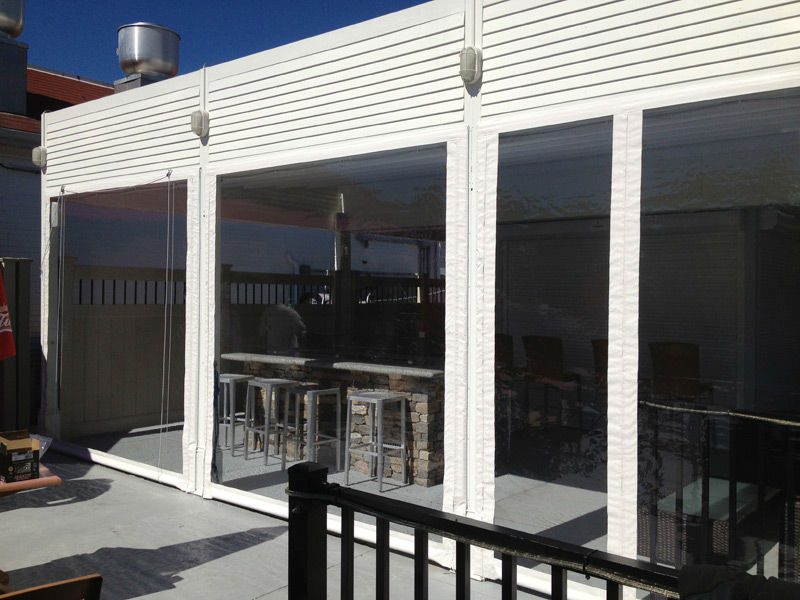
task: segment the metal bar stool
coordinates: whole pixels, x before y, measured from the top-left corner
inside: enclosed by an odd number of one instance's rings
[[[235,427],[238,419],[236,411],[236,385],[250,380],[253,376],[241,374],[232,374],[228,373],[219,375],[219,380],[220,392],[218,398],[218,413],[217,411],[219,425],[225,429],[225,445],[221,447],[227,447],[228,443],[228,432],[230,429],[231,435],[231,441],[230,446],[232,454],[235,443]]]
[[[289,434],[294,434],[295,454],[295,460],[301,459],[301,442],[304,424],[306,429],[305,451],[306,457],[316,461],[318,447],[327,444],[335,444],[337,470],[341,470],[341,391],[337,388],[331,388],[323,390],[315,389],[317,384],[305,382],[291,382],[276,386],[276,413],[280,400],[280,393],[283,392],[284,403],[282,415],[281,434],[281,451],[282,469],[285,469]],[[319,434],[319,399],[326,396],[334,396],[336,404],[336,435]],[[294,425],[289,425],[290,400],[294,397]],[[303,424],[303,416],[307,406],[307,416]]]
[[[245,449],[244,454],[246,460],[249,454],[249,435],[251,431],[256,437],[259,433],[263,435],[264,464],[268,465],[270,433],[273,428],[277,435],[278,429],[278,422],[277,404],[274,400],[280,386],[295,384],[296,381],[278,378],[268,378],[254,377],[248,381],[244,422]],[[256,391],[264,391],[263,409],[264,413],[264,424],[256,424]],[[275,421],[270,423],[274,413]]]
[[[306,458],[316,463],[318,456],[318,447],[329,443],[335,446],[337,471],[341,471],[341,390],[337,387],[321,390],[306,390],[305,395],[308,407],[308,415],[306,427],[307,432],[306,445]],[[335,398],[335,436],[319,433],[319,399],[326,396],[331,396]]]
[[[347,419],[345,437],[345,483],[349,486],[350,458],[352,453],[370,457],[370,475],[372,471],[372,460],[377,458],[377,476],[380,492],[382,488],[384,469],[384,459],[386,451],[399,451],[402,463],[402,483],[407,483],[406,409],[406,396],[401,393],[377,390],[375,391],[359,391],[348,395],[347,402]],[[352,445],[351,436],[352,409],[355,402],[367,405],[370,414],[369,423],[370,437],[368,442]],[[401,431],[400,444],[387,443],[384,439],[384,406],[389,403],[397,403],[400,411]]]
[[[300,452],[301,424],[301,415],[300,411],[301,405],[304,406],[304,402],[307,392],[312,391],[316,384],[304,382],[295,382],[291,384],[279,386],[276,395],[276,406],[280,399],[280,391],[283,391],[284,399],[284,406],[282,415],[281,436],[281,468],[285,471],[287,459],[287,452],[288,434],[293,431],[295,438],[295,460],[299,460]],[[289,418],[290,399],[294,396],[294,426],[289,426]]]

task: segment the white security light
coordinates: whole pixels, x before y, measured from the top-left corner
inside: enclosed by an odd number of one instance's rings
[[[460,53],[460,76],[466,85],[473,85],[479,82],[482,76],[482,53],[480,49],[472,46],[467,46]]]
[[[35,166],[42,169],[46,167],[47,161],[47,151],[45,147],[39,146],[32,149],[32,161]]]
[[[202,138],[207,136],[209,132],[210,121],[209,112],[201,110],[197,110],[191,113],[191,129],[194,134]]]

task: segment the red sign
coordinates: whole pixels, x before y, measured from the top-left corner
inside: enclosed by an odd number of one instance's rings
[[[0,361],[15,355],[15,348],[8,305],[3,281],[2,272],[0,272]]]

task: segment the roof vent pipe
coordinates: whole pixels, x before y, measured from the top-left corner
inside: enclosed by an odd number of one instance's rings
[[[159,25],[149,23],[139,22],[118,27],[118,45],[117,52],[120,66],[127,76],[115,82],[115,92],[123,91],[175,76],[178,72],[180,35],[174,31]]]
[[[4,37],[17,38],[22,32],[24,25],[24,0],[0,0],[0,37]]]

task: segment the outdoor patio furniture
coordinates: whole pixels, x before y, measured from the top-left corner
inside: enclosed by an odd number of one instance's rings
[[[314,462],[318,461],[318,450],[320,446],[330,444],[335,447],[337,472],[341,470],[341,392],[339,387],[321,390],[307,390],[305,395],[308,408],[308,414],[306,426],[307,433],[306,452],[306,458]],[[320,400],[325,397],[333,397],[335,404],[335,435],[321,434],[319,430],[319,408]]]
[[[102,576],[96,573],[90,575],[64,580],[24,589],[0,594],[0,600],[99,600],[101,596]]]
[[[496,418],[498,424],[504,423],[505,431],[498,430],[498,440],[504,439],[505,456],[511,455],[513,416],[515,412],[514,405],[516,398],[515,382],[516,372],[514,368],[513,341],[513,335],[501,333],[496,333],[495,338],[495,401],[497,408]]]
[[[403,484],[407,483],[407,463],[406,426],[406,396],[401,393],[383,390],[359,391],[349,394],[347,400],[347,415],[345,449],[345,483],[349,486],[350,462],[351,453],[369,457],[370,461],[370,475],[373,467],[373,460],[377,459],[377,476],[379,491],[383,491],[384,462],[387,451],[395,451],[399,453],[402,464],[402,476]],[[352,444],[352,425],[353,407],[355,403],[367,404],[369,441],[365,443]],[[384,430],[385,404],[396,403],[400,411],[400,442],[395,444],[385,442]]]
[[[330,444],[335,446],[337,471],[341,469],[341,393],[339,388],[316,389],[317,384],[313,383],[273,379],[271,384],[274,391],[276,421],[280,413],[282,416],[280,427],[281,435],[281,454],[282,468],[285,469],[289,434],[294,434],[295,453],[294,458],[298,460],[302,458],[301,451],[302,431],[306,430],[305,451],[305,459],[317,461],[319,446]],[[336,425],[334,435],[320,433],[319,420],[319,406],[321,398],[333,396],[335,400]],[[294,401],[294,412],[293,425],[288,424],[292,398]],[[283,411],[279,410],[282,391],[284,400]],[[265,427],[269,429],[269,418],[267,414]],[[268,437],[264,440],[268,448]],[[270,409],[265,407],[265,412]]]
[[[701,381],[700,372],[699,345],[682,342],[651,342],[649,345],[653,367],[652,394],[655,398],[680,399],[695,399],[702,396],[708,396],[709,402],[713,396],[713,388],[710,383]]]
[[[765,510],[781,516],[783,512],[778,489],[766,486],[762,490],[764,507],[759,508],[757,483],[736,481],[734,499],[730,497],[731,483],[727,478],[708,477],[706,482],[701,479],[694,479],[657,501],[657,505],[640,504],[637,511],[638,525],[638,553],[660,563],[681,567],[692,552],[704,551],[708,556],[697,555],[693,559],[703,562],[718,562],[734,553],[731,537],[733,531],[748,529],[747,524],[766,522]],[[742,537],[732,541],[739,549],[739,560],[749,568],[759,560],[758,552],[779,542],[779,536],[774,523],[762,530],[762,536],[757,545],[753,538]],[[706,486],[708,497],[704,504],[702,488]]]
[[[601,422],[606,418],[608,390],[607,388],[608,352],[608,339],[593,339],[591,342],[593,354],[594,370],[594,402],[592,406],[584,407],[582,413],[588,412],[593,417],[589,428],[596,429]]]
[[[306,422],[306,459],[317,462],[319,454],[319,447],[329,443],[336,448],[336,470],[341,472],[342,466],[342,393],[338,387],[321,390],[310,390],[305,394],[308,408],[308,418]],[[327,396],[333,398],[336,406],[336,423],[334,435],[319,433],[319,408],[320,400]]]
[[[228,432],[230,429],[231,435],[231,441],[230,446],[232,454],[235,444],[235,429],[237,421],[244,422],[244,414],[240,419],[236,411],[236,385],[253,379],[251,375],[225,373],[219,375],[219,384],[220,388],[218,402],[218,421],[220,426],[225,429],[225,443],[223,447],[227,447],[228,443]]]
[[[563,359],[563,346],[561,338],[531,335],[522,337],[526,358],[527,379],[529,383],[541,386],[544,398],[542,421],[544,425],[549,424],[549,392],[554,389],[559,391],[572,390],[576,391],[578,407],[581,405],[581,383],[579,374],[564,372]],[[556,420],[560,426],[562,423],[561,406],[559,406],[559,415]]]
[[[503,369],[510,370],[514,368],[513,353],[513,336],[508,334],[498,333],[495,336],[495,365],[497,370]]]
[[[276,396],[280,391],[281,386],[291,385],[299,382],[290,379],[254,377],[248,381],[244,421],[244,455],[246,460],[249,455],[249,439],[251,432],[254,436],[254,443],[261,436],[264,455],[264,464],[268,465],[270,434],[273,429],[277,436],[278,428],[278,417]],[[263,407],[264,421],[257,421],[256,416],[257,409],[256,396],[257,391],[264,391]]]

